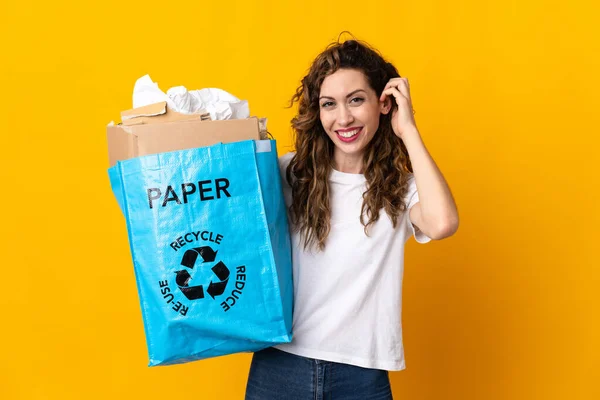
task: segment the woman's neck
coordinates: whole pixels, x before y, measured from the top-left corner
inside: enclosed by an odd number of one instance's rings
[[[334,169],[340,172],[354,174],[363,174],[363,158],[362,154],[358,155],[334,154]]]

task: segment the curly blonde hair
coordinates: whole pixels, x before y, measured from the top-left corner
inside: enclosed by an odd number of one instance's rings
[[[348,40],[342,43],[333,42],[315,59],[290,102],[290,107],[298,102],[298,114],[290,121],[294,132],[296,153],[292,158],[286,170],[286,178],[292,189],[292,203],[289,209],[292,228],[301,233],[305,250],[314,245],[320,250],[324,249],[330,229],[330,208],[328,179],[332,169],[334,144],[323,129],[319,116],[320,112],[319,99],[321,86],[325,78],[340,69],[353,69],[362,71],[372,89],[380,96],[386,84],[391,78],[400,77],[395,67],[384,59],[378,52],[365,43],[355,40]],[[401,214],[406,208],[403,199],[407,189],[408,174],[413,171],[407,150],[402,140],[395,135],[392,129],[391,118],[393,112],[380,115],[379,128],[364,152],[364,173],[367,183],[367,189],[363,195],[363,204],[359,218],[367,236],[369,227],[378,220],[381,208],[385,210],[395,227]],[[396,102],[392,101],[392,111],[397,108]]]

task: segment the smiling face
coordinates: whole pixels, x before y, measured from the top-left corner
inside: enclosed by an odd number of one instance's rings
[[[319,102],[320,120],[325,131],[334,144],[334,166],[338,171],[355,173],[362,172],[362,158],[365,149],[376,133],[379,126],[379,114],[388,112],[385,102],[380,102],[376,93],[370,86],[364,73],[358,70],[350,69],[340,69],[325,78],[321,86]]]

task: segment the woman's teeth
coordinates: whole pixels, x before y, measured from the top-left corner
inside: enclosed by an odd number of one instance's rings
[[[357,129],[351,131],[343,132],[338,132],[339,135],[345,138],[347,138],[351,137],[355,135],[359,132],[361,128],[357,128]]]

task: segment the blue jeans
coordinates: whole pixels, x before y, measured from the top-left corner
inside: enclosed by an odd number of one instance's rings
[[[356,366],[298,356],[271,347],[254,353],[249,372],[245,398],[247,400],[391,400],[392,396],[388,371],[364,368]]]

